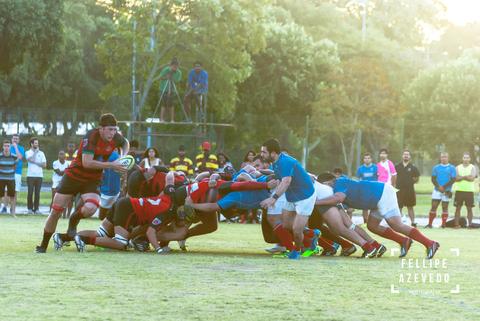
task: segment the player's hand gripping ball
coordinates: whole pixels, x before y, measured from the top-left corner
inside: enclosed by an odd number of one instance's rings
[[[117,162],[128,171],[128,170],[132,169],[135,164],[135,160],[132,155],[127,155],[117,159],[116,163]]]

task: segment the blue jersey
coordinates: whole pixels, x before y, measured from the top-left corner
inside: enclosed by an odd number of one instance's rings
[[[314,191],[314,187],[312,179],[310,176],[298,161],[292,157],[283,153],[281,153],[275,163],[273,163],[273,169],[277,178],[282,179],[285,177],[292,177],[290,185],[285,194],[288,202],[295,202],[307,199],[313,195]]]
[[[15,155],[17,156],[17,162],[15,170],[15,174],[22,174],[23,159],[25,159],[25,151],[23,146],[17,145],[17,147],[23,158],[22,160],[18,158],[18,155],[16,155],[16,152],[14,147],[12,145],[10,148],[10,152]]]
[[[117,195],[120,191],[121,185],[121,181],[120,183],[121,178],[120,174],[116,172],[112,169],[104,169],[101,183],[100,190],[101,194],[109,196],[113,196]],[[112,162],[118,159],[120,156],[115,150],[108,159],[108,162]]]
[[[334,193],[342,193],[346,195],[345,202],[349,207],[357,209],[376,209],[378,203],[382,196],[385,184],[380,182],[366,181],[357,181],[342,177],[336,180],[334,186]]]
[[[269,177],[266,175],[262,175],[257,178],[256,179],[257,182],[266,183],[267,183],[267,179]]]
[[[217,202],[218,206],[223,210],[226,210],[232,208],[243,209],[247,210],[260,208],[260,203],[264,200],[270,197],[270,192],[266,190],[257,190],[253,191],[243,191],[231,192]]]
[[[449,164],[443,165],[445,164],[438,164],[433,167],[432,172],[432,177],[436,177],[437,182],[441,186],[443,186],[448,183],[451,179],[456,177],[456,169],[453,165]],[[451,191],[452,187],[453,184],[446,187],[446,191]],[[434,190],[437,190],[436,186]]]
[[[366,164],[362,164],[357,170],[356,176],[361,180],[372,181],[377,181],[378,177],[377,173],[378,169],[376,164],[372,164],[369,166],[364,165]]]

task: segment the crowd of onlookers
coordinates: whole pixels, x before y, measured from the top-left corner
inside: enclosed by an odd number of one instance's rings
[[[449,164],[449,154],[443,151],[440,155],[440,162],[432,168],[431,181],[434,186],[431,197],[431,206],[428,223],[425,227],[432,228],[438,207],[442,207],[441,228],[450,227],[457,228],[464,227],[477,228],[477,224],[473,223],[473,214],[475,185],[475,179],[478,175],[478,170],[471,162],[470,153],[464,152],[462,159],[462,163],[457,166]],[[418,169],[412,162],[411,151],[403,150],[401,161],[395,164],[388,158],[388,149],[380,149],[378,163],[374,163],[372,155],[368,153],[363,154],[363,164],[356,170],[356,177],[361,180],[377,181],[392,185],[397,189],[397,198],[400,209],[406,206],[412,227],[416,227],[414,207],[416,206],[416,195],[414,185],[419,182],[420,173]],[[454,193],[454,200],[455,214],[453,219],[449,221],[448,205]],[[467,210],[467,219],[461,218],[461,210],[464,205]],[[333,171],[336,176],[343,175],[342,170],[338,168]],[[368,211],[363,211],[363,218],[366,223]],[[407,221],[405,214],[402,220]]]

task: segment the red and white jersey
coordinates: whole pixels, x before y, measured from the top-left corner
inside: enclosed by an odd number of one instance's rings
[[[143,198],[129,198],[135,213],[138,219],[138,223],[141,225],[151,223],[154,219],[157,216],[168,212],[172,204],[172,201],[170,196],[164,194],[155,197]]]

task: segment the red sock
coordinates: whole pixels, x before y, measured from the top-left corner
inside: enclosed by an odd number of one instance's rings
[[[394,231],[390,228],[387,227],[383,233],[381,234],[380,235],[385,238],[392,240],[400,244],[401,245],[403,245],[404,241],[406,241],[407,238],[404,236]]]
[[[416,228],[412,228],[410,233],[409,235],[413,240],[417,241],[422,244],[426,247],[430,247],[433,243],[433,241],[429,239],[418,230]]]
[[[95,245],[96,241],[96,236],[90,236],[92,237],[84,236],[80,236],[80,237],[86,244]]]
[[[333,250],[333,243],[329,240],[323,237],[320,237],[318,241],[318,243],[323,249],[328,250]]]
[[[311,245],[314,234],[313,230],[309,229],[305,229],[303,233],[304,235],[303,241],[303,245],[305,248],[309,248]]]
[[[282,224],[278,224],[273,230],[275,234],[279,239],[280,240],[280,244],[286,248],[290,251],[294,250],[295,248],[293,245],[293,237],[291,233],[286,229],[284,228]]]
[[[375,247],[375,246],[373,242],[367,242],[361,247],[364,251],[369,252]]]
[[[342,249],[347,249],[352,247],[353,245],[352,243],[340,237],[338,239],[340,246],[341,244]]]
[[[429,223],[427,224],[432,225],[433,222],[436,216],[436,212],[430,212],[429,215]],[[442,217],[443,219],[443,215],[442,213]]]
[[[448,219],[448,212],[443,212],[442,215],[442,225],[445,225]]]

